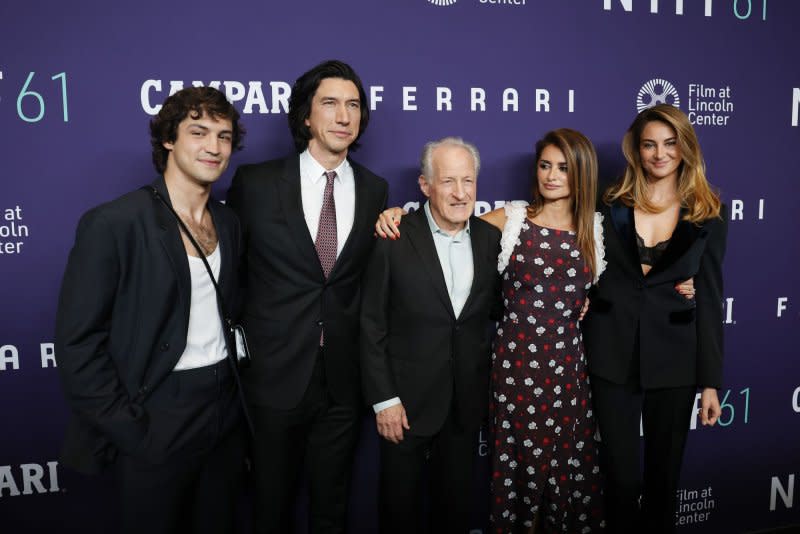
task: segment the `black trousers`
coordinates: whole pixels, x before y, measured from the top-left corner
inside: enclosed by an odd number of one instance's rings
[[[241,408],[228,362],[224,360],[214,365],[171,373],[144,404],[150,422],[144,441],[133,455],[119,455],[115,464],[115,481],[121,502],[121,532],[128,534],[228,533],[234,531],[236,505],[241,495],[244,472],[245,441],[241,419]]]
[[[607,529],[614,533],[640,533],[657,534],[674,532],[678,485],[691,412],[696,392],[696,386],[656,389],[641,389],[637,372],[635,378],[622,385],[610,382],[596,376],[591,376],[592,398],[601,436],[601,466],[606,482]],[[644,439],[644,468],[642,477],[640,447],[640,417]]]
[[[380,437],[379,523],[381,534],[436,533],[454,533],[463,534],[467,532],[470,518],[473,486],[473,474],[478,437],[478,430],[464,430],[455,422],[452,409],[441,430],[433,436],[417,436],[405,432],[403,441],[396,445]],[[425,489],[422,485],[427,471],[427,494],[429,505],[428,517],[423,517]]]
[[[289,410],[279,410],[267,406],[251,405],[250,410],[255,429],[251,453],[253,461],[255,484],[254,519],[255,531],[260,534],[288,534],[295,531],[294,520],[294,506],[302,468],[305,464],[309,486],[309,526],[312,533],[343,533],[346,527],[348,498],[354,451],[357,442],[361,415],[361,407],[337,404],[328,395],[324,373],[323,356],[320,352],[308,387],[298,406]]]

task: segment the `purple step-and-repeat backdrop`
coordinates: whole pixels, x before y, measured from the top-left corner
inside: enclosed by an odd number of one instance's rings
[[[717,427],[704,430],[693,418],[675,520],[680,532],[740,533],[800,523],[800,376],[796,345],[800,325],[797,224],[800,81],[797,41],[800,3],[784,0],[352,0],[137,2],[29,2],[0,4],[0,310],[0,532],[111,532],[114,507],[108,478],[87,480],[62,469],[56,460],[67,415],[58,380],[52,344],[57,291],[78,218],[88,208],[153,180],[146,123],[167,95],[184,86],[201,84],[221,87],[242,113],[248,132],[245,151],[235,155],[233,165],[282,156],[292,149],[286,123],[287,96],[294,78],[321,60],[338,57],[354,65],[367,87],[373,119],[355,158],[390,180],[390,204],[415,207],[418,201],[416,160],[423,143],[453,133],[476,143],[483,155],[477,212],[528,196],[533,143],[548,129],[568,126],[585,132],[599,148],[602,178],[609,181],[623,169],[619,143],[638,107],[662,98],[688,112],[703,145],[710,177],[731,209],[724,296],[726,356],[722,419]],[[377,458],[374,428],[367,421],[355,468],[351,531],[374,532]],[[478,481],[473,533],[485,531],[486,482]],[[214,191],[222,198],[234,169],[230,169]]]

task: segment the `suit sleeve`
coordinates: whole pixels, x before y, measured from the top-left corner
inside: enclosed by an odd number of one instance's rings
[[[128,453],[142,440],[147,429],[147,416],[143,409],[130,398],[109,352],[109,338],[114,303],[120,276],[120,261],[115,240],[110,225],[100,213],[92,210],[82,218],[78,226],[75,244],[70,253],[60,293],[56,319],[56,359],[67,401],[76,416],[98,430],[121,450]]]
[[[364,394],[368,404],[373,405],[398,396],[388,359],[389,297],[390,271],[389,254],[390,240],[377,239],[365,268],[362,281],[360,353]]]
[[[726,248],[727,234],[727,211],[723,205],[720,215],[721,219],[714,219],[706,225],[710,233],[694,283],[696,289],[697,337],[697,378],[698,386],[719,388],[722,383],[723,337],[723,314],[722,307],[723,291],[722,264]]]
[[[245,213],[244,202],[245,195],[244,188],[243,167],[238,167],[235,173],[230,187],[226,196],[226,205],[231,208],[238,217],[239,223],[239,254],[237,258],[238,270],[238,282],[240,287],[243,288],[247,285],[247,248],[249,232],[249,223]]]

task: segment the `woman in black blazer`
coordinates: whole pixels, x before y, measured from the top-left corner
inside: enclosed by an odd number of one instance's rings
[[[590,308],[582,324],[591,378],[594,406],[603,443],[601,454],[606,482],[607,523],[611,532],[672,532],[682,457],[697,388],[701,389],[700,417],[703,424],[714,425],[721,411],[717,393],[722,377],[722,262],[728,230],[722,203],[705,178],[705,166],[695,132],[685,114],[671,105],[658,105],[639,113],[623,139],[623,151],[628,164],[623,178],[605,192],[603,211],[606,269],[591,296]],[[687,299],[674,290],[676,283],[693,277],[695,297]],[[640,416],[644,437],[644,474],[640,471]]]

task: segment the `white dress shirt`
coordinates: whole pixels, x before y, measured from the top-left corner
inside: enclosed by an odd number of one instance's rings
[[[355,209],[355,183],[353,170],[346,158],[334,169],[327,169],[317,162],[307,149],[299,155],[301,196],[304,215],[312,241],[316,239],[327,179],[325,175],[326,171],[334,171],[338,174],[334,180],[334,189],[333,193],[336,211],[337,233],[337,257],[341,252],[353,225]]]

